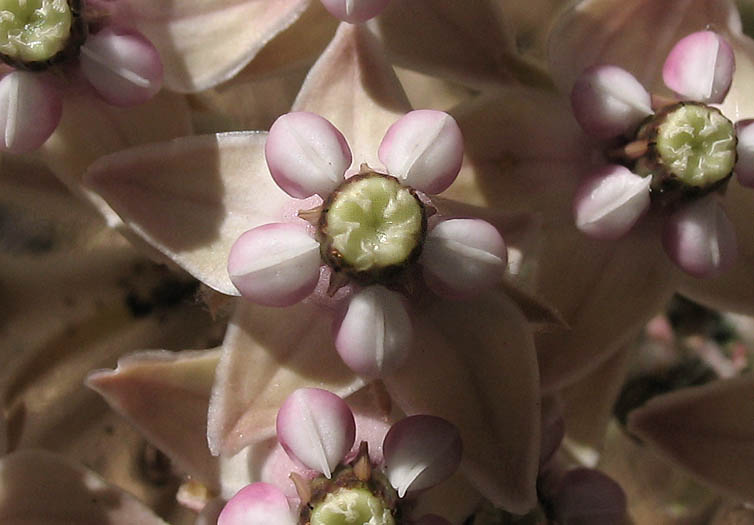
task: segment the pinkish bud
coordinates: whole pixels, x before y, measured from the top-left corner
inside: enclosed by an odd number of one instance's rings
[[[334,16],[343,21],[354,24],[364,22],[378,15],[388,4],[390,0],[321,0],[326,9]]]
[[[230,499],[218,517],[217,525],[296,525],[297,521],[290,509],[287,499],[280,489],[270,484],[259,482],[246,486]]]
[[[429,194],[437,194],[448,188],[456,178],[460,170],[463,157],[463,138],[459,127],[453,117],[444,112],[431,110],[417,110],[408,113],[389,127],[379,147],[378,156],[385,166],[389,174],[403,181],[409,186]]]
[[[737,257],[736,236],[734,227],[713,194],[684,205],[666,220],[663,235],[663,245],[670,258],[683,270],[693,276],[701,278],[717,275],[730,268],[735,262]]]
[[[279,409],[276,425],[278,440],[288,455],[305,466],[322,473],[328,478],[352,447],[355,439],[355,421],[351,410],[341,398],[326,390],[311,388],[303,388],[295,391],[290,395]]]
[[[113,105],[125,107],[141,104],[152,98],[159,90],[162,84],[163,70],[158,52],[148,39],[140,34],[131,32],[125,32],[108,27],[89,37],[81,48],[80,65],[83,75],[105,101]]]
[[[584,180],[580,185],[574,199],[574,211],[576,226],[589,236],[600,239],[616,239],[626,234],[650,206],[650,189],[651,177],[640,177],[623,166],[615,165],[607,165],[594,175]]]
[[[420,261],[423,267],[424,275],[429,286],[438,293],[454,297],[466,297],[500,282],[507,268],[507,253],[504,241],[495,227],[480,219],[455,218],[443,221],[436,225],[427,236]]]
[[[707,103],[719,103],[723,101],[730,87],[735,67],[735,59],[732,49],[725,39],[713,31],[700,31],[689,35],[678,41],[669,54],[663,66],[663,80],[668,87],[680,95],[691,100]]]
[[[736,125],[736,129],[738,141],[737,148],[737,156],[738,156],[734,170],[739,183],[750,188],[754,186],[754,120],[740,121]]]
[[[0,149],[16,153],[28,152],[36,149],[42,145],[54,131],[60,120],[62,113],[62,96],[48,78],[43,74],[20,71],[12,71],[0,80]]]
[[[457,427],[442,418],[426,415],[414,415],[401,420],[393,425],[386,436],[383,444],[384,464],[388,478],[392,486],[397,490],[399,497],[404,497],[406,493],[425,489],[436,485],[448,478],[456,471],[460,463],[462,452],[462,443]]]
[[[345,315],[336,328],[335,343],[336,349],[347,366],[360,375],[367,377],[378,377],[396,369],[407,357],[412,341],[413,334],[411,322],[400,295],[379,285],[373,285],[359,291],[350,298]]]
[[[570,95],[575,118],[587,134],[599,139],[610,139],[634,130],[643,119],[652,114],[650,95],[636,78],[628,72],[616,66],[602,65],[587,68],[577,80]]]
[[[620,486],[609,477],[597,470],[582,468],[578,468],[568,471],[561,480],[557,491],[550,502],[553,510],[554,518],[560,525],[624,525],[626,518],[626,497]]]
[[[352,158],[351,152],[343,135],[329,121],[318,115],[307,112],[293,112],[281,116],[275,121],[270,129],[265,148],[266,161],[273,179],[285,192],[295,198],[306,198],[315,194],[325,197],[344,181],[344,174],[351,164]]]
[[[285,223],[274,223],[257,227],[242,234],[232,247],[228,261],[228,272],[231,280],[243,297],[259,304],[271,306],[289,306],[301,300],[313,292],[318,281],[321,262],[319,245],[301,226]]]

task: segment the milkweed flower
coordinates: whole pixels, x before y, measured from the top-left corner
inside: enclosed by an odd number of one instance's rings
[[[479,219],[457,218],[431,221],[435,210],[429,197],[448,188],[459,172],[463,154],[462,137],[455,120],[443,111],[420,110],[408,113],[389,128],[377,152],[388,173],[379,173],[363,163],[358,174],[343,177],[353,160],[344,136],[327,120],[313,113],[301,112],[285,114],[272,125],[265,147],[266,160],[273,179],[289,196],[303,200],[317,194],[322,203],[297,213],[311,223],[314,236],[301,224],[280,222],[259,226],[244,233],[233,246],[229,254],[228,271],[232,282],[245,298],[267,306],[289,306],[312,294],[320,279],[320,266],[328,266],[331,296],[348,281],[356,285],[336,326],[335,346],[346,363],[359,374],[375,377],[398,366],[405,358],[411,339],[411,322],[403,299],[417,286],[414,275],[419,264],[429,286],[443,295],[467,297],[500,281],[507,265],[507,255],[503,239],[493,226]]]
[[[606,141],[607,157],[615,164],[608,164],[581,183],[573,203],[577,226],[588,235],[599,238],[612,239],[624,236],[649,209],[666,214],[663,242],[666,251],[673,261],[685,271],[698,278],[718,274],[733,265],[736,255],[735,231],[716,197],[724,188],[735,170],[742,185],[754,186],[753,128],[745,121],[735,125],[712,104],[722,103],[731,85],[735,64],[733,51],[725,39],[711,31],[701,31],[682,38],[670,52],[663,67],[663,78],[667,86],[680,96],[681,101],[651,96],[630,73],[616,66],[602,65],[588,68],[577,81],[572,92],[572,102],[575,116],[587,134]]]
[[[219,525],[264,524],[294,525],[298,523],[321,525],[340,523],[370,523],[384,525],[403,523],[410,513],[410,507],[404,507],[403,502],[448,478],[457,469],[461,455],[461,439],[455,426],[440,418],[420,415],[405,418],[393,424],[385,434],[380,453],[376,458],[370,455],[368,441],[363,441],[354,448],[357,429],[354,415],[346,403],[336,395],[323,389],[305,388],[294,391],[281,406],[277,416],[277,438],[289,458],[306,469],[289,473],[297,494],[291,498],[284,491],[289,482],[282,472],[278,481],[283,487],[262,481],[245,486],[229,500],[217,519]],[[449,523],[442,518],[427,516],[436,523]]]
[[[9,66],[0,80],[0,149],[17,153],[35,150],[45,142],[56,128],[61,118],[64,91],[68,89],[89,90],[111,105],[126,107],[143,103],[153,97],[161,87],[163,72],[159,54],[150,41],[138,32],[111,17],[109,3],[95,0],[14,0],[4,3],[0,11],[0,59]]]

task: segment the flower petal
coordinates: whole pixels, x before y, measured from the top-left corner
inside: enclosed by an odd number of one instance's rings
[[[364,22],[376,16],[386,7],[390,0],[321,0],[324,5],[332,15],[341,20],[352,24]]]
[[[310,236],[303,225],[279,223],[272,223],[257,227],[242,234],[231,249],[228,261],[228,272],[232,282],[245,298],[262,305],[275,306],[288,306],[301,300],[313,292],[319,280],[321,261],[319,243]]]
[[[178,4],[156,4],[148,0],[129,0],[121,16],[145,35],[159,51],[165,70],[165,86],[169,89],[181,92],[191,92],[202,91],[230,78],[251,61],[272,38],[294,22],[308,6],[308,0],[241,1],[237,0],[221,0],[213,2],[198,0],[183,1]]]
[[[398,496],[402,498],[409,492],[418,491],[429,488],[442,482],[455,472],[461,462],[462,444],[458,430],[454,425],[439,417],[423,415],[415,415],[403,419],[392,425],[385,438],[383,445],[386,473],[391,485],[397,490]]]
[[[62,112],[62,97],[60,92],[46,76],[30,72],[14,70],[3,77],[0,81],[0,149],[16,153],[28,152],[37,149],[50,137],[60,121]]]
[[[266,134],[245,132],[183,138],[167,143],[152,144],[101,158],[88,170],[87,183],[107,201],[136,233],[210,287],[227,294],[235,295],[239,293],[228,276],[227,263],[231,246],[243,232],[256,226],[293,217],[298,209],[311,207],[286,195],[271,179],[264,160],[263,151]]]
[[[704,386],[689,388],[655,398],[642,407],[632,412],[629,417],[629,429],[671,461],[691,472],[695,477],[738,500],[754,501],[754,479],[751,475],[751,466],[754,460],[754,375],[747,374],[738,378],[715,382]]]
[[[106,523],[114,525],[126,525],[136,523],[147,525],[167,525],[158,516],[128,493],[107,483],[94,472],[73,464],[61,456],[45,451],[28,449],[15,452],[0,459],[0,520],[4,523],[44,524],[57,523]]]
[[[147,103],[127,109],[118,108],[98,100],[91,92],[77,93],[68,92],[65,100],[62,119],[55,132],[37,153],[49,168],[74,192],[89,200],[107,218],[109,225],[118,225],[121,221],[103,199],[90,190],[82,188],[82,178],[87,168],[99,157],[140,144],[161,141],[190,134],[191,128],[189,109],[184,97],[164,92],[159,93]]]
[[[722,273],[734,265],[737,255],[735,230],[720,204],[713,195],[684,205],[667,219],[663,235],[663,244],[668,255],[681,269],[695,277],[702,278]]]
[[[111,104],[124,107],[140,104],[152,98],[161,87],[163,74],[162,66],[158,52],[147,39],[138,33],[117,31],[109,26],[94,34],[89,36],[80,50],[80,67],[84,76],[102,98]]]
[[[90,373],[85,384],[103,396],[110,406],[128,420],[142,432],[148,440],[169,456],[181,469],[214,489],[220,486],[217,460],[210,455],[206,445],[206,426],[209,397],[220,354],[219,350],[188,352],[152,351],[133,354],[119,360],[116,370],[102,370]]]
[[[732,48],[723,37],[712,31],[699,31],[686,36],[675,44],[668,55],[662,70],[663,79],[667,87],[685,98],[706,103],[721,103],[729,90],[735,68],[735,60]]]
[[[317,193],[324,198],[343,182],[346,169],[351,165],[352,159],[351,152],[343,135],[330,122],[316,114],[307,112],[292,112],[279,117],[271,127],[265,147],[265,156],[268,167],[276,183],[293,198],[306,198]]]
[[[387,169],[388,173],[402,180],[408,185],[425,193],[434,194],[441,193],[452,184],[459,172],[463,158],[463,137],[456,121],[447,113],[431,110],[416,110],[408,113],[390,126],[379,147],[378,156]]]
[[[538,380],[532,339],[526,321],[516,307],[501,294],[487,293],[467,302],[442,300],[433,297],[417,311],[415,320],[416,348],[401,368],[383,379],[396,404],[407,414],[425,414],[443,417],[459,428],[465,451],[461,469],[485,497],[515,513],[524,513],[535,504],[535,481],[539,448]]]
[[[283,309],[258,306],[248,302],[241,302],[227,331],[210,404],[208,432],[210,447],[213,453],[234,454],[246,445],[273,436],[276,413],[287,396],[297,388],[306,387],[324,388],[342,397],[358,390],[363,384],[344,364],[333,348],[330,315],[322,306],[305,302]]]
[[[581,231],[594,238],[610,240],[619,238],[626,234],[649,208],[651,177],[640,177],[621,165],[607,165],[597,173],[589,177],[580,184],[574,199],[574,212],[576,225]]]
[[[230,499],[218,517],[217,525],[294,525],[298,522],[294,518],[294,514],[289,507],[288,500],[280,489],[267,483],[258,482],[247,486]]]
[[[653,113],[650,95],[634,76],[620,67],[608,65],[601,65],[588,68],[578,78],[571,92],[571,101],[575,117],[586,133],[598,139],[609,139],[634,131],[641,121]]]
[[[569,92],[579,74],[587,67],[598,64],[612,64],[620,66],[633,74],[651,93],[661,89],[661,67],[668,53],[677,40],[691,32],[710,26],[720,28],[722,33],[740,23],[734,2],[714,0],[690,0],[682,2],[647,0],[586,0],[573,5],[558,18],[551,32],[548,47],[548,60],[553,78],[562,91]]]
[[[406,359],[412,345],[413,333],[411,321],[400,294],[378,285],[363,288],[349,299],[346,310],[342,319],[335,329],[335,348],[348,367],[358,374],[367,377],[378,377],[393,371]]]
[[[364,26],[342,23],[333,40],[311,69],[293,106],[293,111],[306,111],[318,114],[330,121],[348,140],[356,167],[365,162],[373,167],[379,166],[377,147],[389,126],[410,109],[406,96],[391,66],[386,60],[380,44],[373,34]]]
[[[452,296],[467,297],[497,284],[502,280],[507,264],[507,255],[505,243],[496,228],[487,222],[477,219],[456,218],[444,220],[435,226],[428,234],[420,261],[428,284],[438,293]]]
[[[504,54],[516,52],[513,35],[507,26],[504,9],[499,2],[482,0],[471,3],[460,3],[453,0],[425,0],[420,2],[402,1],[393,1],[373,23],[378,28],[391,60],[400,66],[437,76],[441,76],[478,86],[501,80],[506,77],[504,62],[501,58]],[[421,27],[421,38],[417,37],[416,27]]]
[[[297,460],[307,467],[322,473],[329,479],[336,468],[354,444],[356,430],[354,416],[347,404],[338,396],[326,390],[313,388],[301,388],[294,391],[281,406],[276,419],[276,429],[279,442],[291,458]]]

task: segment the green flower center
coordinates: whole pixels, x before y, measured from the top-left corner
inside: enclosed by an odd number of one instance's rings
[[[642,175],[660,176],[664,184],[675,179],[685,187],[697,191],[711,189],[731,175],[737,159],[737,140],[734,125],[717,109],[700,103],[681,102],[657,114],[651,122],[645,126],[644,133],[650,141],[651,160],[644,159],[637,164],[637,172]],[[653,187],[659,186],[653,183]]]
[[[371,273],[378,274],[388,269],[401,267],[418,256],[426,229],[426,219],[423,205],[411,189],[403,186],[393,177],[373,172],[367,172],[350,178],[324,203],[320,225],[324,257],[336,267],[357,274]]]
[[[73,14],[67,0],[0,0],[0,53],[13,60],[24,62],[41,62],[49,60],[65,48],[71,33]]]
[[[366,489],[358,488],[342,488],[327,495],[324,500],[313,508],[310,519],[311,525],[395,525],[395,521],[390,510],[384,504],[382,500]]]

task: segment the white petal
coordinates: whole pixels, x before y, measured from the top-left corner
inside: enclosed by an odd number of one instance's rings
[[[408,185],[429,194],[438,194],[448,188],[456,178],[460,169],[463,157],[463,138],[457,123],[453,117],[444,112],[431,110],[417,110],[408,113],[389,128],[379,147],[378,155],[390,174],[404,181]]]
[[[577,227],[586,234],[599,239],[616,239],[626,234],[649,207],[650,203],[649,185],[652,177],[639,177],[623,166],[615,165],[608,165],[599,172],[582,182],[574,200],[574,214]]]
[[[735,229],[715,197],[709,196],[683,206],[666,220],[663,236],[663,245],[670,258],[685,271],[691,275],[699,278],[713,276],[725,271],[735,263],[737,254]]]
[[[448,478],[458,467],[461,459],[462,447],[461,439],[457,428],[446,420],[435,416],[415,415],[404,419],[394,424],[385,437],[383,448],[385,467],[389,481],[397,491],[399,497],[404,497],[407,492],[425,489],[433,486]]]
[[[336,349],[345,363],[358,374],[368,377],[377,377],[396,369],[405,359],[410,351],[413,335],[411,322],[400,295],[381,286],[375,285],[363,289],[350,298],[344,317],[336,330],[335,343]]]
[[[280,489],[272,485],[260,482],[249,485],[241,490],[232,498],[228,502],[218,517],[217,525],[293,525],[297,523],[289,506],[287,499]]]
[[[577,80],[571,93],[571,100],[575,117],[587,134],[600,139],[609,139],[634,130],[643,119],[652,114],[650,95],[634,76],[617,66],[603,65],[587,69]]]
[[[723,101],[730,87],[735,69],[735,61],[733,52],[731,47],[723,37],[712,31],[699,31],[686,36],[676,43],[668,55],[663,67],[663,80],[668,87],[683,97],[693,100],[708,103],[719,103]]]
[[[386,7],[390,0],[321,0],[324,5],[331,14],[341,20],[350,23],[362,23],[376,16]]]
[[[54,131],[60,120],[62,113],[62,97],[46,76],[35,73],[20,71],[13,71],[0,79],[0,149],[17,153],[32,151],[42,145]]]
[[[277,416],[276,425],[278,440],[291,458],[299,461],[307,467],[323,473],[328,479],[353,445],[355,438],[355,422],[353,414],[347,404],[338,396],[326,390],[311,388],[302,388],[293,392],[281,406]]]
[[[490,223],[477,219],[465,219],[459,218],[446,220],[435,226],[428,234],[420,261],[423,267],[428,284],[439,293],[452,296],[467,296],[501,282],[507,265],[507,253],[504,241],[497,230]]]
[[[255,228],[242,234],[231,249],[228,261],[228,272],[231,280],[244,297],[259,304],[271,306],[288,306],[301,300],[312,293],[318,282],[321,262],[319,243],[308,234],[304,227],[296,224],[272,223]]]
[[[265,157],[271,174],[279,186],[294,198],[306,198],[316,193],[324,198],[344,180],[344,173],[351,164],[352,156],[345,138],[329,121],[313,113],[305,112],[292,112],[279,117],[271,127],[265,147]]]

